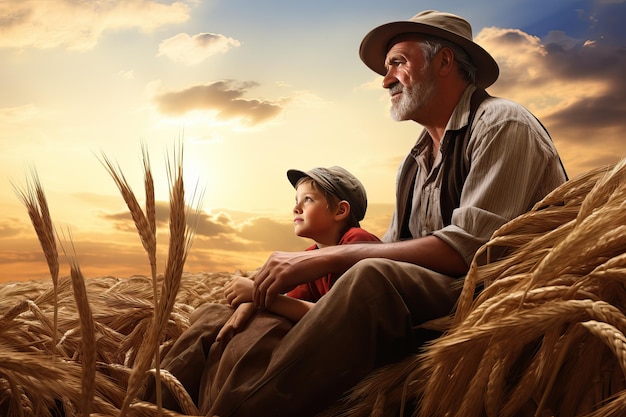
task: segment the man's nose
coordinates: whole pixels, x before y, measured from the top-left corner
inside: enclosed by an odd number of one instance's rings
[[[388,71],[384,77],[383,79],[383,83],[382,84],[383,88],[388,89],[392,88],[395,84],[399,82],[397,78],[390,72],[392,71]]]

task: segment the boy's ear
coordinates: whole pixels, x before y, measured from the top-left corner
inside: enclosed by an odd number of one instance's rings
[[[336,220],[341,221],[347,219],[350,214],[350,203],[345,200],[341,200],[343,201],[340,201],[337,207],[335,215]]]

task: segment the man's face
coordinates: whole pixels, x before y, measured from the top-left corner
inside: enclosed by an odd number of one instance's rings
[[[390,113],[392,118],[397,121],[408,120],[419,121],[421,113],[430,101],[434,91],[434,76],[430,63],[425,61],[421,47],[415,39],[397,41],[389,50],[386,57],[387,72],[383,81],[383,86],[388,89],[391,95],[391,106]]]

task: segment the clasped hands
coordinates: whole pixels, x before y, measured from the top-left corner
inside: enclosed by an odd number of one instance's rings
[[[272,302],[279,294],[283,294],[293,289],[300,284],[311,281],[320,277],[331,271],[327,263],[329,258],[325,256],[325,250],[322,249],[318,250],[311,250],[299,252],[275,252],[270,256],[266,262],[255,274],[253,278],[254,284],[252,295],[253,302],[255,307],[261,309],[268,308]]]
[[[236,277],[225,285],[224,293],[227,301],[235,310],[218,334],[216,340],[228,343],[233,336],[244,327],[256,310],[267,308],[278,294],[282,294],[294,288],[299,284],[318,277],[324,274],[315,272],[321,264],[322,257],[318,256],[322,250],[300,252],[276,252],[271,255],[263,266],[257,271],[252,279],[244,277]]]

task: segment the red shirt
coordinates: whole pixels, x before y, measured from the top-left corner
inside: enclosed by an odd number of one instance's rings
[[[331,274],[307,283],[301,284],[285,294],[289,296],[311,302],[317,302],[323,295],[327,293],[341,274]],[[337,245],[370,241],[380,242],[380,240],[374,235],[359,227],[352,227],[344,234]],[[313,250],[318,249],[317,245],[313,245],[305,250]]]

